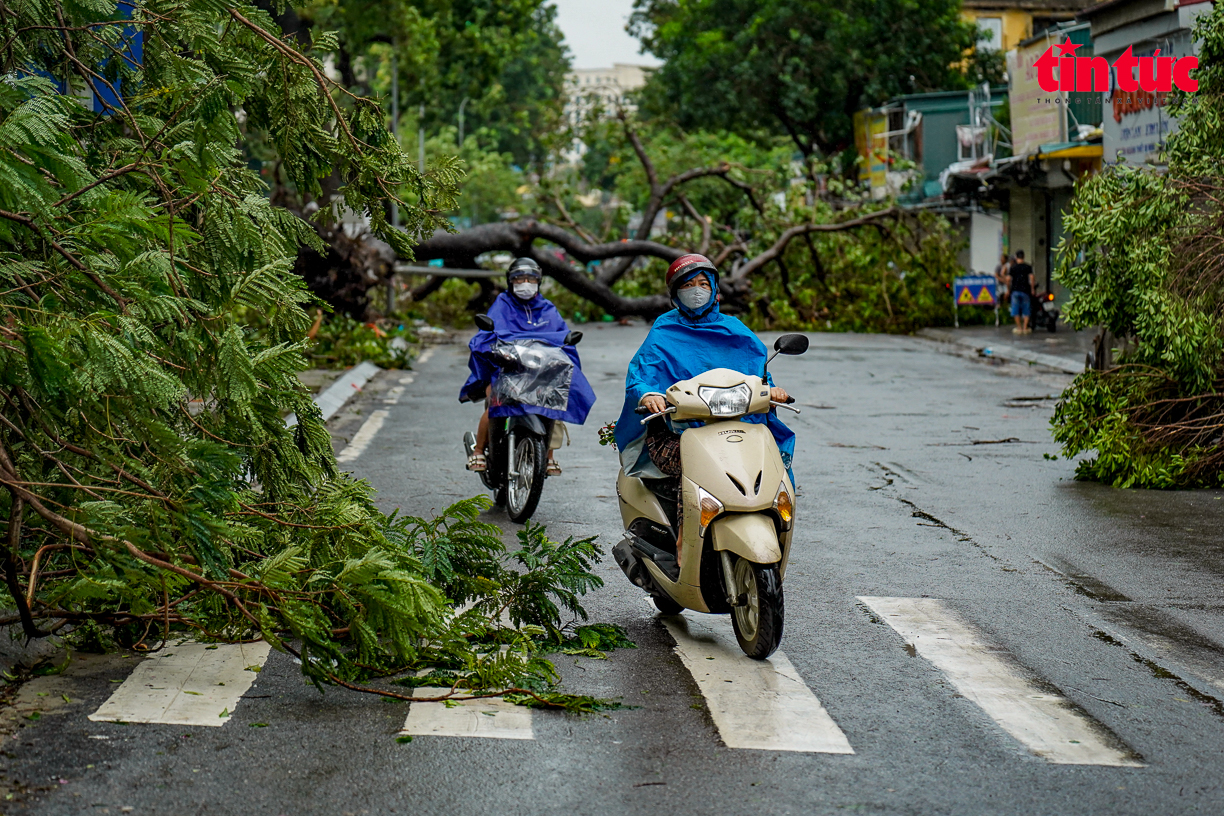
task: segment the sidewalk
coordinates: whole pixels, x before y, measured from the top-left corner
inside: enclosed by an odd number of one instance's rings
[[[1003,359],[1035,363],[1071,374],[1081,373],[1085,367],[1085,356],[1092,348],[1095,331],[1091,329],[1076,331],[1061,323],[1056,333],[1041,331],[1023,335],[1012,334],[1012,325],[956,328],[929,328],[919,331],[917,335],[941,342],[953,343],[977,350],[980,354]]]

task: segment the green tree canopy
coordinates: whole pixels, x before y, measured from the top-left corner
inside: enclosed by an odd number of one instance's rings
[[[648,108],[673,119],[686,128],[725,128],[748,136],[765,131],[787,135],[805,156],[830,156],[853,144],[852,114],[900,94],[964,88],[979,77],[979,57],[966,58],[978,36],[973,24],[961,20],[958,0],[637,0],[631,28],[648,50],[665,62],[653,73],[644,94]],[[997,57],[981,56],[982,65],[997,63]]]
[[[415,119],[417,107],[425,105],[424,125],[431,134],[446,126],[456,126],[462,104],[467,134],[484,131],[491,146],[499,152],[510,152],[521,165],[545,160],[548,142],[558,125],[564,101],[564,78],[570,67],[568,52],[555,22],[556,9],[540,0],[311,0],[300,8],[304,21],[314,25],[316,32],[338,29],[340,44],[337,65],[346,84],[387,97],[390,92],[390,47],[396,48],[401,110]]]

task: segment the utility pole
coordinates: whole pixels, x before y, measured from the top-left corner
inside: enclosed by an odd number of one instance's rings
[[[398,87],[398,71],[397,42],[393,39],[391,57],[391,84],[392,112],[391,131],[398,150],[400,145],[398,137],[399,108]],[[396,277],[393,265],[387,281],[386,295],[387,303],[387,316],[389,317],[394,313],[396,304]],[[392,230],[398,230],[400,225],[400,214],[397,200],[393,199],[391,204],[392,214]]]
[[[393,40],[391,58],[391,92],[392,112],[391,131],[398,148],[399,144],[398,133],[399,111],[397,43]],[[398,229],[399,225],[399,213],[398,202],[392,201],[392,227]]]
[[[464,111],[466,104],[470,101],[470,97],[465,97],[460,104],[458,112],[458,145],[461,150],[464,143]]]

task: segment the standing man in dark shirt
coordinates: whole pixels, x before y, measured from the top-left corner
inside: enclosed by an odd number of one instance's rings
[[[1033,289],[1033,269],[1025,260],[1025,254],[1023,250],[1017,250],[1015,254],[1016,260],[1010,267],[1010,284],[1011,314],[1015,320],[1016,326],[1012,333],[1021,334],[1030,333],[1029,323],[1031,314]]]

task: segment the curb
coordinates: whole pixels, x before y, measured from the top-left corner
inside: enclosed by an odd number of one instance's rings
[[[365,360],[345,372],[326,389],[314,397],[313,401],[319,407],[325,422],[337,413],[352,396],[360,391],[366,383],[383,369]],[[285,421],[287,427],[294,427],[297,423],[296,414],[290,414]]]
[[[1030,351],[1018,347],[995,344],[984,345],[977,339],[958,337],[953,331],[931,328],[919,330],[916,335],[932,340],[957,345],[977,351],[980,355],[1009,360],[1027,362],[1040,365],[1070,374],[1078,374],[1084,372],[1085,366],[1083,362],[1070,358]]]

